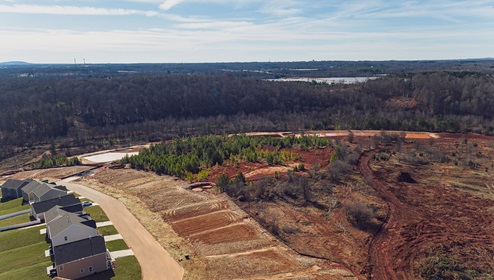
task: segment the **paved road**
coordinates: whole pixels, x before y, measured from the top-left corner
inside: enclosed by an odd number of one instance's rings
[[[117,230],[122,236],[129,247],[131,248],[140,264],[142,271],[142,276],[144,280],[178,280],[183,278],[183,269],[139,222],[121,202],[107,195],[85,186],[59,180],[58,184],[64,185],[69,189],[93,201],[97,202],[107,215]]]

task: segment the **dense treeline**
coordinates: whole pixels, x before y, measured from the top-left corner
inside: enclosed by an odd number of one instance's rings
[[[312,137],[303,137],[297,138],[293,137],[285,138],[259,137],[250,137],[243,135],[237,135],[232,137],[206,136],[195,138],[190,137],[186,138],[176,138],[171,141],[153,145],[149,148],[142,151],[137,155],[127,156],[120,162],[127,165],[129,162],[132,168],[151,170],[159,174],[173,175],[191,179],[196,175],[200,178],[205,174],[198,174],[203,170],[205,170],[215,165],[222,165],[224,161],[228,161],[233,164],[243,161],[255,162],[264,161],[270,164],[283,164],[296,159],[297,154],[282,149],[296,146],[301,149],[308,149],[314,147],[327,147],[331,146],[330,140],[326,138]],[[265,146],[275,147],[274,151],[269,151]]]
[[[45,158],[41,159],[41,160],[31,164],[32,168],[38,168],[42,169],[49,168],[67,166],[72,166],[79,165],[81,164],[80,160],[76,157],[69,158],[64,154],[58,154]]]
[[[49,143],[58,138],[65,139],[64,146],[83,146],[95,139],[116,141],[135,140],[160,140],[192,134],[219,134],[265,130],[275,131],[313,129],[350,129],[418,130],[493,133],[494,94],[494,78],[485,74],[439,72],[386,77],[357,85],[330,85],[310,83],[290,83],[272,82],[229,75],[178,75],[80,79],[46,79],[16,78],[0,80],[0,141],[4,147]]]

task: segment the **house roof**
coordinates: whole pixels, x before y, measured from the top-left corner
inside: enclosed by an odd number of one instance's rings
[[[46,223],[48,223],[54,219],[68,212],[73,213],[82,212],[83,208],[81,204],[79,204],[81,203],[67,206],[61,206],[57,205],[45,212],[45,219]]]
[[[68,190],[65,186],[61,185],[56,185],[53,187],[52,188],[67,192]]]
[[[89,238],[69,243],[57,246],[53,249],[55,260],[55,264],[59,265],[100,254],[105,253],[106,249],[105,242],[103,236],[97,236]]]
[[[38,202],[31,204],[31,207],[34,209],[35,213],[43,213],[58,205],[63,207],[72,205],[79,204],[81,203],[79,199],[74,196],[73,194],[69,194],[69,195],[62,196],[60,197],[47,200]]]
[[[27,180],[19,180],[13,179],[9,179],[0,187],[3,189],[16,189],[22,188],[31,182]]]
[[[72,226],[85,226],[96,230],[96,223],[94,220],[90,220],[83,218],[76,214],[60,210],[60,214],[62,214],[60,217],[50,221],[47,225],[48,229],[49,227],[50,236],[53,237],[64,231],[66,229]]]
[[[44,184],[44,183],[37,181],[33,180],[22,188],[22,191],[25,193],[29,194],[29,193],[34,191],[35,189]]]
[[[40,186],[33,190],[34,195],[38,197],[38,198],[51,191],[59,192],[61,196],[66,194],[66,191],[64,191],[49,185],[45,183],[44,183],[40,185]]]

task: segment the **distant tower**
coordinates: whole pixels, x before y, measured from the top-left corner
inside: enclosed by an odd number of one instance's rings
[[[85,58],[83,60],[83,64],[86,65]]]
[[[74,58],[74,64],[76,67],[76,58]]]

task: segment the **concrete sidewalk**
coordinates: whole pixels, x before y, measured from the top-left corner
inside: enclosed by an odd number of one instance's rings
[[[116,259],[122,257],[131,256],[135,255],[134,254],[131,248],[126,250],[121,250],[113,252],[110,252],[112,259]]]

